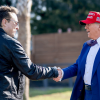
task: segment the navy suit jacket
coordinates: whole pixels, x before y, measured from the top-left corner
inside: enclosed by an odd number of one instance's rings
[[[87,55],[90,49],[90,46],[86,43],[88,42],[85,42],[82,49],[80,54],[76,62],[77,63],[75,63],[72,65],[66,68],[62,69],[64,73],[64,75],[62,79],[62,80],[75,76],[77,76],[76,79],[73,89],[72,93],[71,98],[70,100],[84,100],[84,89],[85,91],[84,87],[84,83],[83,76],[84,78],[85,67]],[[94,63],[92,75],[91,86],[92,89],[95,89],[95,87],[94,87],[96,83],[99,83],[95,86],[97,86],[99,91],[99,97],[100,95],[100,76],[99,78],[100,74],[100,48],[96,56]]]

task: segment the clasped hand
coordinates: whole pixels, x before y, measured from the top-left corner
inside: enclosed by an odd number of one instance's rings
[[[62,77],[63,77],[62,73],[62,69],[59,67],[56,69],[58,70],[58,74],[59,74],[57,78],[53,78],[53,80],[57,82],[60,81],[61,81]]]

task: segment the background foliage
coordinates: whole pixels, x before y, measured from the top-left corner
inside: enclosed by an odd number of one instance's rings
[[[31,30],[32,34],[36,34],[51,33],[56,33],[60,27],[64,33],[65,32],[67,31],[67,28],[71,28],[73,32],[74,31],[77,31],[84,30],[84,27],[80,25],[79,24],[79,20],[86,19],[87,15],[89,11],[96,11],[100,12],[100,4],[99,0],[33,0],[32,10],[31,25]],[[11,5],[11,0],[1,0],[0,3],[0,5]]]
[[[69,27],[74,31],[84,30],[84,28],[83,27],[79,25],[79,20],[84,19],[86,19],[86,17],[89,11],[100,11],[100,4],[99,0],[41,0],[41,2],[40,4],[39,2],[40,0],[33,0],[34,2],[33,1],[32,12],[33,12],[37,15],[41,16],[41,20],[36,20],[36,17],[32,18],[33,22],[31,25],[32,27],[32,34],[37,34],[48,33],[52,33],[57,32],[58,29],[61,28],[63,32],[66,32]],[[48,9],[45,11],[43,11],[40,6],[37,5],[41,5],[43,8],[44,6]]]

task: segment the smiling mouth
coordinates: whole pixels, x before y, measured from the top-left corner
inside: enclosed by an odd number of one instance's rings
[[[87,31],[88,34],[90,31]]]

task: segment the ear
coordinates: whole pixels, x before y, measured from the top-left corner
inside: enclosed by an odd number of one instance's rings
[[[3,28],[4,26],[5,28],[7,21],[6,19],[3,19],[1,24]]]

